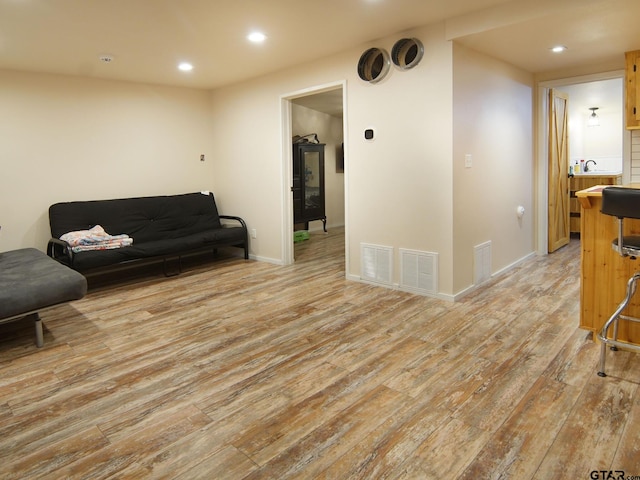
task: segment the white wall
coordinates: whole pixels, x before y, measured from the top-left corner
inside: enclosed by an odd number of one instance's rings
[[[531,155],[531,78],[512,68],[458,48],[446,40],[442,23],[403,32],[324,59],[211,92],[30,73],[0,72],[0,122],[2,171],[0,193],[2,197],[0,251],[30,245],[43,249],[48,238],[47,207],[57,201],[172,193],[209,189],[215,192],[221,213],[242,216],[257,234],[249,249],[254,259],[283,262],[284,203],[290,192],[285,170],[291,145],[282,132],[282,99],[317,86],[345,84],[345,175],[348,277],[359,278],[361,243],[389,246],[394,250],[393,284],[399,283],[399,248],[439,253],[439,294],[450,297],[469,286],[471,245],[489,239],[496,242],[493,270],[515,262],[533,249],[530,219],[515,223],[515,205],[522,204],[531,213],[532,160]],[[374,46],[390,50],[397,40],[407,35],[421,39],[426,50],[421,64],[406,72],[392,68],[387,78],[374,86],[358,79],[356,66],[363,51]],[[461,172],[460,154],[474,153],[476,168]],[[364,129],[375,128],[376,137],[372,142],[363,138]],[[488,207],[478,216],[478,199]],[[208,156],[204,164],[198,160],[201,152]]]
[[[385,80],[373,86],[358,79],[356,66],[363,51],[375,45],[390,51],[394,43],[404,35],[397,35],[333,56],[248,82],[217,90],[213,94],[214,126],[213,130],[216,170],[215,189],[244,213],[250,226],[258,231],[258,238],[252,242],[252,253],[265,259],[281,259],[282,230],[281,205],[283,196],[282,167],[283,146],[281,138],[280,98],[305,89],[346,80],[346,116],[347,128],[345,170],[347,201],[348,254],[350,263],[347,275],[360,276],[360,244],[364,242],[394,247],[396,262],[394,281],[398,281],[398,247],[438,252],[441,256],[440,287],[451,293],[452,174],[451,170],[452,134],[452,45],[444,39],[444,25],[435,25],[404,33],[419,38],[425,45],[425,57],[415,69],[403,72],[393,69]],[[375,141],[366,141],[363,137],[364,129],[375,127]],[[236,188],[241,183],[251,196]]]
[[[592,159],[596,161],[598,169],[613,171],[622,171],[623,163],[623,135],[625,131],[623,121],[623,78],[616,78],[559,87],[560,90],[569,95],[569,152],[571,163],[576,161]],[[589,107],[599,107],[597,113],[601,125],[594,127],[586,125],[590,114]]]
[[[214,172],[211,156],[211,145],[209,93],[201,90],[163,87],[53,75],[0,71],[0,160],[1,164],[0,185],[0,252],[23,247],[35,247],[44,251],[49,238],[48,209],[51,204],[62,201],[99,199],[160,194],[184,193],[212,188]],[[208,157],[204,163],[198,159],[202,152]]]
[[[454,291],[460,292],[474,283],[474,262],[473,247],[488,241],[492,242],[491,268],[493,274],[534,252],[533,171],[533,75],[457,44],[454,49],[454,198]],[[464,154],[472,154],[472,168],[465,168]],[[525,206],[525,215],[521,220],[517,217],[516,210],[519,205]]]
[[[317,133],[320,143],[325,143],[325,210],[327,218],[327,227],[344,226],[345,222],[344,173],[336,173],[336,160],[338,152],[343,141],[343,123],[341,118],[336,117],[298,105],[292,104],[292,134],[301,136],[312,133]],[[310,222],[310,230],[322,229],[322,221]]]
[[[439,253],[439,289],[446,294],[451,294],[453,286],[451,237],[453,220],[452,199],[452,146],[453,142],[452,121],[453,96],[452,73],[452,44],[444,39],[444,25],[435,25],[408,33],[424,43],[424,58],[415,68],[401,72],[393,68],[388,78],[379,84],[369,85],[357,80],[349,84],[348,128],[349,132],[349,212],[348,223],[353,242],[348,246],[353,260],[349,274],[360,275],[360,242],[394,247],[394,282],[399,282],[399,248]],[[380,40],[377,45],[390,51],[400,36]],[[377,137],[372,141],[363,140],[363,131],[373,126]],[[354,53],[350,68],[354,69],[362,49]]]

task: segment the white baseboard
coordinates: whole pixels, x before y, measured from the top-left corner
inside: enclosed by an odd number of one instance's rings
[[[311,232],[322,232],[323,230],[322,224],[318,225],[314,225],[310,227],[308,231]],[[328,224],[326,225],[327,231],[328,231],[333,228],[344,228],[345,224]]]
[[[279,259],[277,259],[250,254],[249,257],[252,260],[254,260],[272,264],[276,265],[283,266],[284,264],[283,260]]]
[[[414,292],[409,289],[401,289],[398,284],[388,285],[363,280],[360,276],[347,274],[346,277],[349,280],[365,283],[385,288],[403,291],[414,294],[432,298],[436,298],[445,301],[452,302],[457,302],[472,292],[476,290],[486,282],[479,285],[472,285],[454,294],[446,294],[439,292],[435,295],[427,294],[420,292]],[[488,281],[505,274],[537,254],[535,252],[531,252],[520,259],[512,263],[492,274]]]
[[[531,257],[536,256],[536,252],[532,252],[517,260],[492,274],[490,278],[480,284],[476,285],[472,285],[458,292],[452,297],[454,301],[458,301],[470,293],[476,290],[489,281],[505,274],[519,265],[524,262],[530,259]]]
[[[429,294],[425,294],[421,292],[414,292],[409,289],[401,289],[397,283],[390,285],[363,280],[359,275],[347,274],[344,276],[348,280],[394,290],[405,291],[405,292],[427,297],[434,298],[453,303],[459,301],[467,295],[476,290],[486,282],[479,285],[472,285],[454,294],[446,294],[439,292],[435,295]],[[537,254],[535,252],[531,252],[520,259],[493,273],[488,281],[497,277],[505,274]],[[253,260],[260,261],[276,265],[283,266],[284,262],[278,259],[253,255],[249,254],[249,258]]]
[[[399,284],[395,283],[391,285],[373,282],[367,280],[363,280],[360,276],[356,275],[351,275],[347,274],[346,277],[349,280],[358,282],[389,289],[394,290],[402,291],[413,294],[430,298],[433,298],[450,302],[454,301],[453,297],[450,295],[439,293],[434,295],[432,294],[426,294],[423,292],[417,292],[410,289],[400,288]]]

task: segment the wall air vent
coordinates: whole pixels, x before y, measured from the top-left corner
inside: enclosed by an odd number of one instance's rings
[[[407,70],[412,68],[419,64],[424,54],[424,48],[422,42],[416,38],[402,38],[395,43],[392,49],[391,58],[395,66],[402,70]]]
[[[361,244],[361,280],[368,281],[388,285],[392,285],[393,257],[393,248],[391,247],[367,244]]]
[[[474,247],[474,284],[478,285],[490,279],[491,275],[491,240]]]
[[[428,295],[436,295],[438,291],[438,253],[411,250],[405,249],[400,249],[401,281],[400,289],[419,294]]]
[[[389,55],[386,50],[379,48],[371,48],[362,53],[357,66],[357,71],[360,78],[365,81],[371,83],[376,83],[385,78],[390,68],[390,64]]]

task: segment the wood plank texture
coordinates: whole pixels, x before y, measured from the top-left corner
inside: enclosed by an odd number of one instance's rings
[[[629,130],[640,129],[640,106],[639,102],[640,98],[638,94],[639,85],[638,78],[639,73],[637,66],[640,65],[640,50],[625,52],[625,110],[626,128]]]
[[[581,204],[575,194],[578,191],[584,190],[591,187],[599,185],[621,185],[622,181],[622,175],[602,175],[591,174],[587,175],[575,175],[569,179],[570,191],[570,233],[581,233]]]
[[[582,252],[581,311],[580,326],[597,333],[607,321],[626,295],[627,280],[640,268],[638,260],[631,257],[621,257],[611,246],[612,241],[618,237],[618,224],[615,217],[601,213],[602,203],[602,195],[589,195],[591,208],[582,208],[581,224]],[[640,323],[620,319],[618,340],[640,343]],[[624,235],[640,235],[640,220],[626,219],[624,223]],[[632,317],[640,317],[640,300],[635,296],[624,313]]]
[[[577,239],[549,256],[531,258],[454,303],[345,280],[343,231],[333,228],[328,234],[312,233],[311,239],[296,245],[296,264],[286,267],[239,259],[232,250],[221,250],[216,259],[187,258],[182,275],[166,279],[159,264],[90,278],[90,290],[85,299],[44,312],[45,347],[35,348],[31,322],[0,324],[0,479],[135,478],[295,479],[588,478],[592,470],[625,470],[626,475],[640,475],[640,355],[624,352],[609,353],[606,379],[595,375],[599,350],[588,332],[579,329],[580,244]]]

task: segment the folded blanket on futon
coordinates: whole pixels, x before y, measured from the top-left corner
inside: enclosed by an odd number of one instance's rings
[[[133,239],[126,234],[110,235],[99,224],[88,230],[74,231],[63,234],[60,239],[67,242],[71,246],[74,253],[92,250],[102,250],[118,248],[132,245]]]

